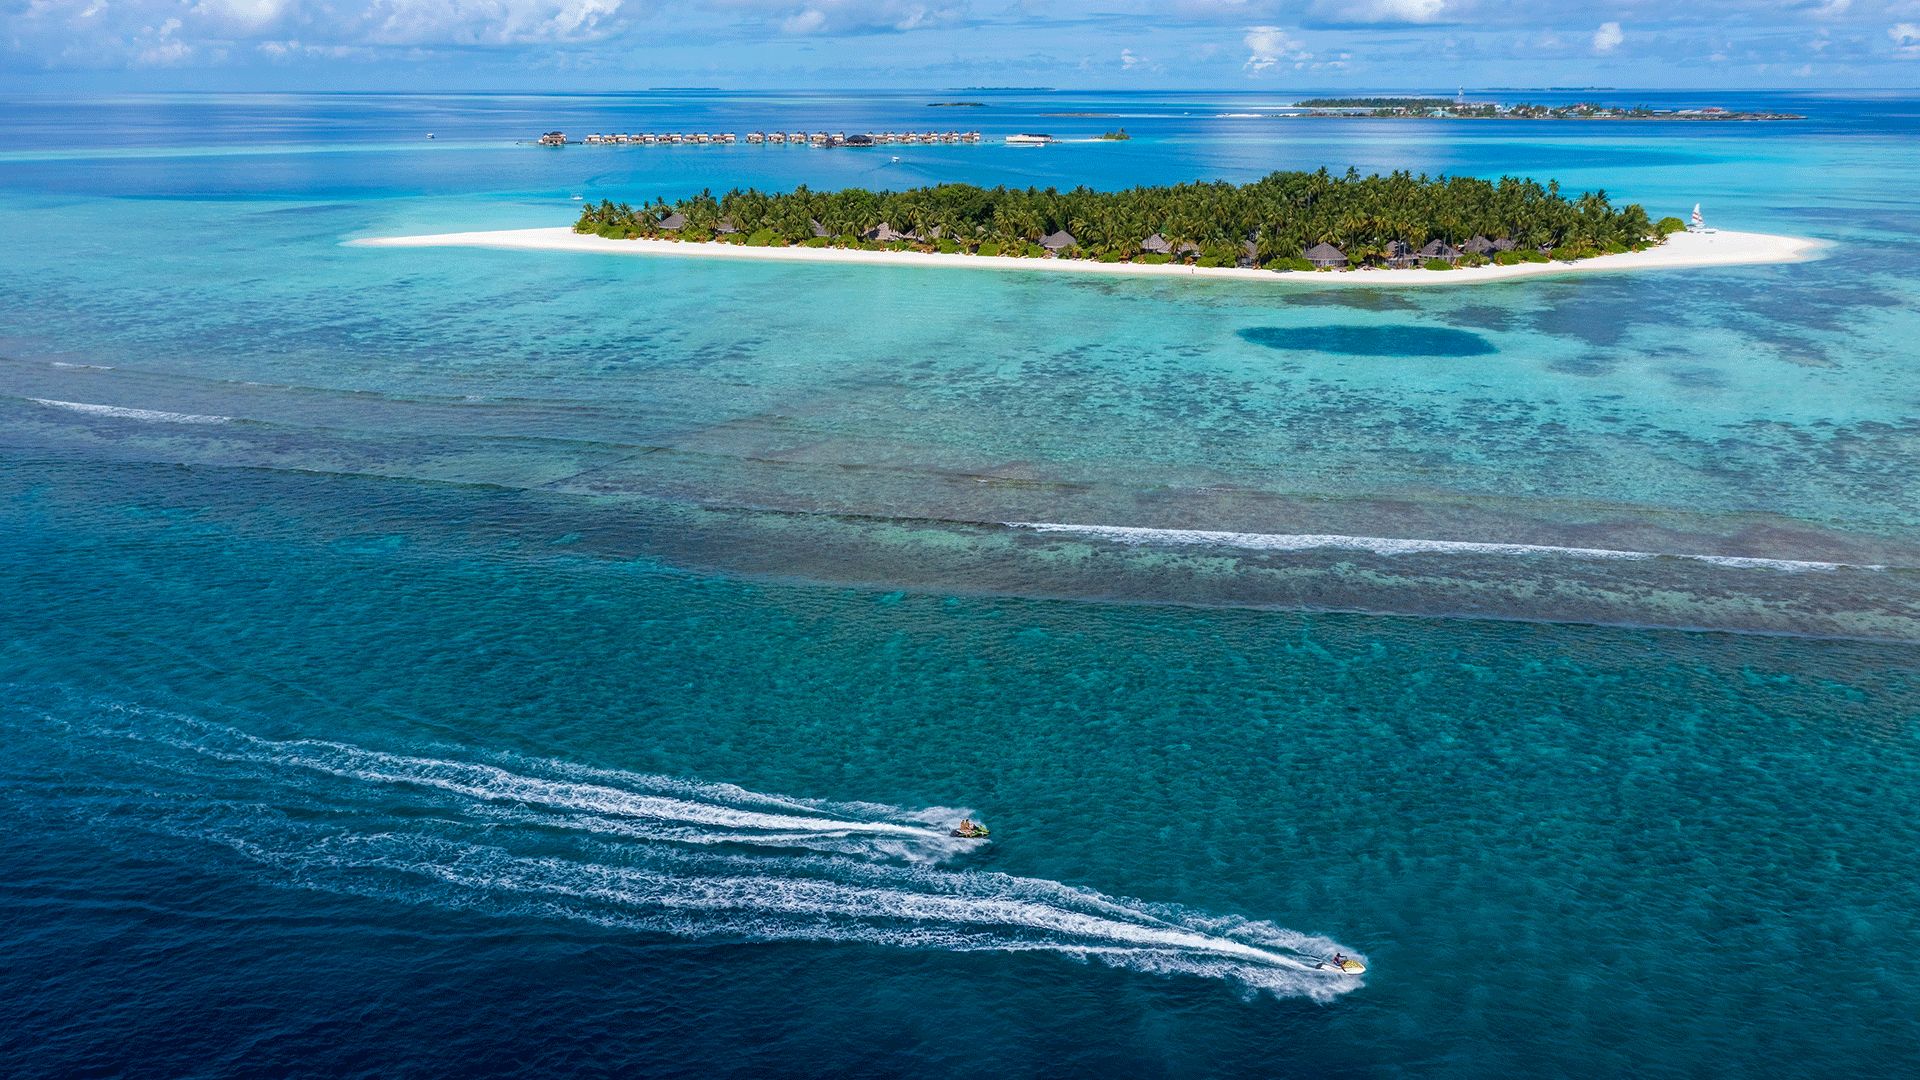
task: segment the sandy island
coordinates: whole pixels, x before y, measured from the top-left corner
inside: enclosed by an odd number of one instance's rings
[[[1527,263],[1511,266],[1462,267],[1447,271],[1377,269],[1281,273],[1258,269],[1108,263],[1078,259],[1036,258],[797,247],[752,247],[724,243],[642,239],[617,240],[573,232],[569,226],[544,228],[361,239],[346,242],[358,246],[409,247],[466,246],[589,253],[956,267],[1150,276],[1176,276],[1245,279],[1313,285],[1431,285],[1477,283],[1531,276],[1669,268],[1796,262],[1816,258],[1824,242],[1788,236],[1728,231],[1674,234],[1661,246],[1642,251],[1599,256],[1574,262]]]

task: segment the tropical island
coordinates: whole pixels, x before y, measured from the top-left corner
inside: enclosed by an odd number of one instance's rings
[[[1803,114],[1731,111],[1717,107],[1682,110],[1658,110],[1646,105],[1622,107],[1585,102],[1549,107],[1525,103],[1513,106],[1459,101],[1442,98],[1366,98],[1309,99],[1296,102],[1296,107],[1312,110],[1306,115],[1342,117],[1564,120],[1740,121],[1806,120]]]
[[[1455,177],[1334,175],[1279,171],[1251,184],[1197,183],[1109,192],[947,184],[908,190],[763,193],[752,188],[633,206],[608,200],[586,206],[570,226],[355,239],[347,244],[372,247],[479,247],[529,251],[1158,276],[1299,282],[1311,286],[1425,285],[1503,281],[1526,276],[1787,262],[1816,258],[1821,242],[1788,236],[1688,227],[1671,215],[1655,223],[1639,204],[1615,208],[1604,190],[1565,197],[1557,184],[1507,177],[1497,181]]]
[[[1676,217],[1654,223],[1638,203],[1616,208],[1603,190],[1568,198],[1556,183],[1506,177],[1494,182],[1470,177],[1333,174],[1279,171],[1245,186],[1222,182],[1140,187],[1114,192],[942,184],[896,192],[856,189],[767,193],[749,188],[634,206],[606,201],[583,208],[572,230],[614,240],[661,239],[749,246],[907,252],[1299,271],[1371,266],[1434,269],[1575,260],[1644,249],[1684,226]]]

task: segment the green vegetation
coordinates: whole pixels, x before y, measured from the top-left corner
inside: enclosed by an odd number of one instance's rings
[[[1660,220],[1654,227],[1654,233],[1662,239],[1673,233],[1685,230],[1686,224],[1682,219],[1672,216],[1667,216]]]
[[[1435,239],[1458,247],[1474,236],[1512,240],[1521,250],[1503,254],[1499,261],[1546,261],[1536,250],[1549,247],[1557,258],[1580,258],[1639,244],[1656,230],[1639,204],[1614,208],[1603,190],[1568,199],[1555,184],[1508,177],[1495,182],[1465,177],[1335,174],[1279,171],[1251,184],[1197,183],[1117,191],[985,188],[955,183],[896,192],[856,189],[775,193],[736,189],[716,198],[709,190],[670,205],[663,200],[639,207],[607,202],[584,208],[574,230],[612,237],[671,237],[706,240],[726,226],[753,245],[811,244],[821,228],[828,246],[1042,257],[1041,240],[1065,230],[1073,240],[1057,257],[1125,261],[1147,253],[1146,242],[1157,235],[1180,253],[1172,259],[1204,266],[1254,265],[1296,270],[1306,248],[1324,242],[1337,246],[1354,265],[1384,263],[1394,242],[1420,247]]]
[[[1365,109],[1450,109],[1455,103],[1449,99],[1439,98],[1333,98],[1329,99],[1313,99],[1296,102],[1297,107],[1308,108]]]
[[[1100,138],[1104,140],[1119,141],[1128,141],[1132,137],[1122,128],[1115,132],[1106,132]]]

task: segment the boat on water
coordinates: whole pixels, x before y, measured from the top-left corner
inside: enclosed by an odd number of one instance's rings
[[[1005,136],[1005,143],[1012,146],[1044,146],[1055,141],[1050,134],[1038,133],[1023,133]]]
[[[950,836],[958,838],[966,838],[970,839],[985,838],[990,835],[990,830],[982,824],[964,818],[960,825],[950,832]]]
[[[1701,212],[1701,206],[1697,203],[1693,209],[1687,231],[1696,233],[1709,234],[1717,232],[1707,226]]]
[[[1320,958],[1315,965],[1316,970],[1323,970],[1335,973],[1354,975],[1366,972],[1367,968],[1365,964],[1350,957],[1346,957],[1337,953],[1331,958]]]

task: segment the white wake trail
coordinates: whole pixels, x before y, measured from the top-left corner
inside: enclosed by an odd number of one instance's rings
[[[559,918],[648,933],[736,942],[813,941],[952,951],[1046,952],[1138,971],[1221,979],[1255,990],[1326,1001],[1362,985],[1359,977],[1315,969],[1316,959],[1351,947],[1277,926],[1107,895],[1043,879],[939,865],[983,845],[946,834],[966,811],[801,799],[717,784],[502,754],[483,761],[441,754],[393,753],[336,741],[264,738],[224,725],[149,708],[86,704],[84,717],[61,724],[55,743],[73,756],[56,785],[79,814],[105,828],[164,836],[228,850],[266,879],[283,885],[520,917]],[[112,779],[74,784],[89,769]]]

